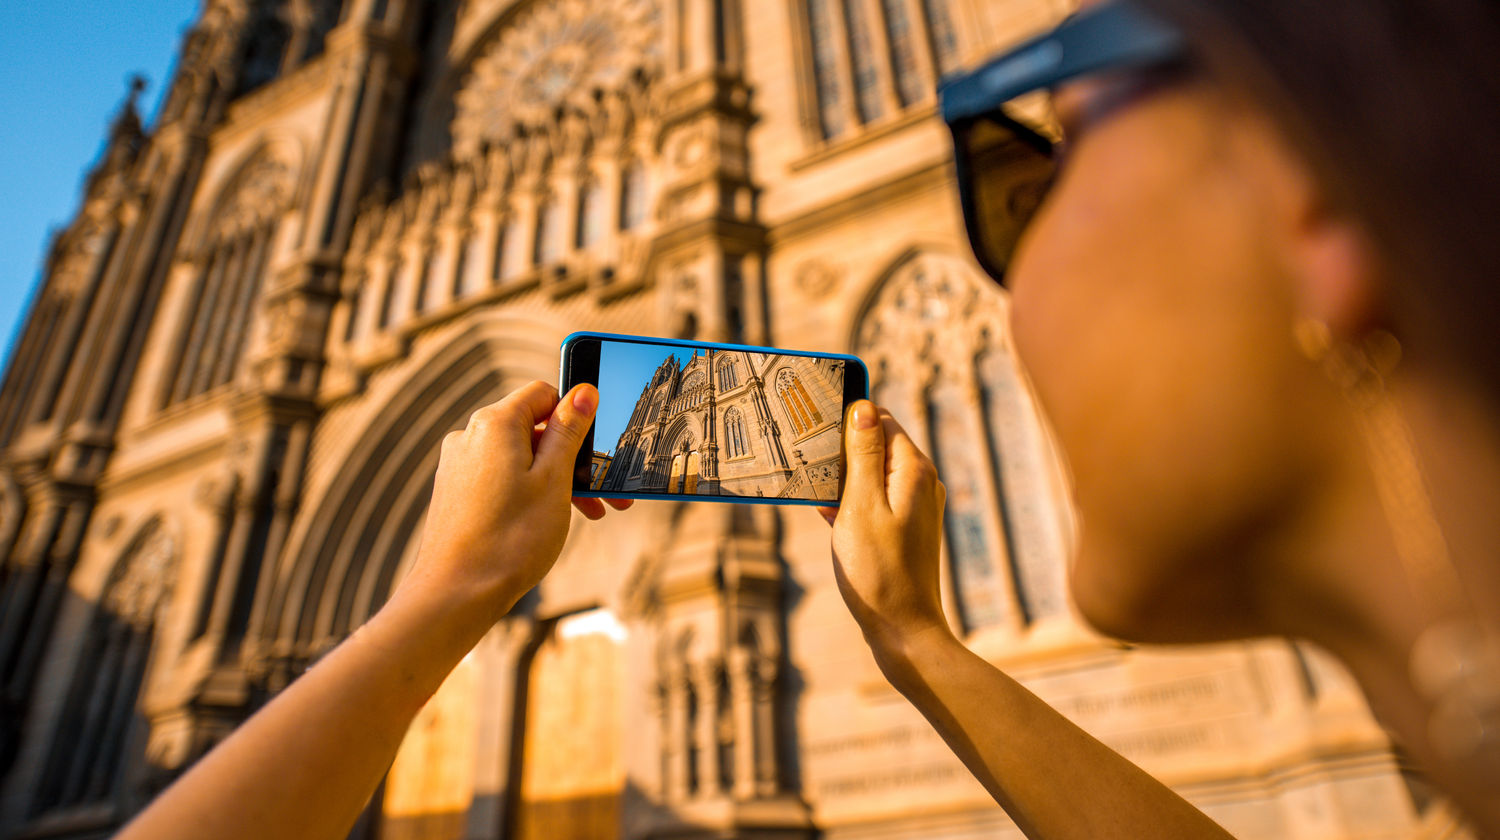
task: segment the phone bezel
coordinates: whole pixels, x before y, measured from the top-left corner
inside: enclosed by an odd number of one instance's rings
[[[601,341],[618,341],[641,344],[837,359],[845,361],[844,396],[840,420],[840,428],[849,403],[869,397],[869,378],[867,366],[854,355],[737,344],[583,331],[568,334],[562,343],[559,378],[561,394],[586,381],[598,388]],[[591,424],[575,465],[572,496],[577,497],[643,499],[648,500],[815,506],[822,507],[836,506],[837,502],[819,500],[662,493],[648,493],[592,490],[588,488],[593,454],[594,428]],[[842,495],[843,476],[841,470],[840,499]],[[580,372],[592,374],[586,379]]]

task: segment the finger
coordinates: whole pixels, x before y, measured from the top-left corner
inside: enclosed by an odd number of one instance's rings
[[[846,478],[843,499],[864,502],[879,501],[882,505],[886,504],[885,485],[886,450],[885,433],[878,408],[869,400],[859,400],[847,409],[845,429]]]
[[[606,500],[608,505],[619,511],[623,511],[629,509],[634,503],[634,499],[610,498]]]
[[[837,507],[819,507],[815,509],[825,520],[831,526],[833,526],[839,510]]]
[[[556,390],[548,384],[540,381],[534,381],[512,392],[497,402],[478,409],[471,415],[466,431],[471,436],[497,442],[505,454],[512,455],[528,466],[532,463],[532,434],[537,424],[549,416],[557,402]]]
[[[943,492],[935,464],[916,445],[895,420],[889,421],[894,428],[890,433],[890,457],[888,498],[905,497],[905,493],[910,491],[927,492],[934,488],[939,494]]]
[[[889,470],[892,474],[932,465],[931,460],[920,449],[895,419],[890,417],[883,424],[887,438]]]
[[[598,405],[598,390],[593,386],[587,383],[574,386],[563,399],[559,400],[547,421],[547,425],[537,445],[535,464],[555,475],[571,476],[582,443],[593,422]]]
[[[591,497],[572,497],[572,504],[588,519],[597,521],[605,515],[605,509],[600,499]]]

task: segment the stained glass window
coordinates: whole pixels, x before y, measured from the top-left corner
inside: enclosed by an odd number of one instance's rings
[[[959,69],[959,56],[957,34],[951,19],[948,0],[922,0],[927,18],[934,60],[940,76],[945,76]]]
[[[861,121],[868,123],[880,117],[883,111],[880,93],[879,76],[867,12],[864,0],[843,0],[850,43],[850,52],[853,65],[857,109]]]
[[[807,0],[813,71],[821,130],[825,139],[840,135],[846,128],[839,80],[835,28],[832,10],[829,5],[832,0]]]
[[[908,0],[882,0],[887,36],[895,79],[895,88],[902,106],[906,107],[922,99],[928,91],[928,85],[923,81],[917,57],[917,50],[907,6]]]
[[[167,404],[183,400],[227,383],[232,379],[241,355],[268,258],[275,225],[269,224],[233,234],[215,248],[202,275],[173,381],[166,400]]]
[[[793,434],[799,436],[811,430],[823,422],[822,416],[805,389],[799,377],[791,370],[782,369],[777,376],[777,390],[793,428]]]
[[[1018,628],[1066,613],[1065,563],[1069,523],[1058,465],[1006,336],[1008,327],[1003,296],[958,257],[920,254],[895,269],[858,327],[855,351],[871,367],[873,392],[933,458],[948,492],[944,523],[951,585],[964,626],[970,631],[993,625]],[[910,350],[926,347],[920,357]]]
[[[994,515],[982,459],[975,457],[978,430],[974,411],[966,402],[959,386],[949,380],[930,391],[928,405],[932,455],[947,490],[944,523],[949,548],[953,582],[965,628],[971,631],[1003,622],[1006,617],[1007,596],[997,560],[1004,555],[992,535]]]
[[[748,454],[743,418],[738,408],[730,408],[725,414],[724,424],[725,430],[725,449],[727,458],[732,458]]]

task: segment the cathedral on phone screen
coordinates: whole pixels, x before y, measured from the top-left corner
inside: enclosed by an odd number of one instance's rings
[[[602,347],[599,378],[601,405],[594,441],[596,452],[591,489],[617,492],[795,499],[837,502],[840,473],[844,359],[604,341]]]

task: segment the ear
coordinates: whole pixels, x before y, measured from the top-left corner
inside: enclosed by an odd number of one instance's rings
[[[1357,340],[1374,328],[1388,327],[1386,289],[1376,248],[1360,222],[1333,202],[1305,159],[1258,112],[1251,115],[1262,130],[1243,133],[1239,150],[1251,160],[1250,170],[1259,184],[1254,193],[1261,197],[1268,243],[1275,250],[1272,259],[1280,264],[1287,278],[1294,319],[1325,323],[1335,338]]]
[[[1308,203],[1292,231],[1286,256],[1290,263],[1298,317],[1326,323],[1334,336],[1354,340],[1376,328],[1386,326],[1384,296],[1375,249],[1361,225],[1346,214],[1334,212],[1324,203],[1315,199]]]

